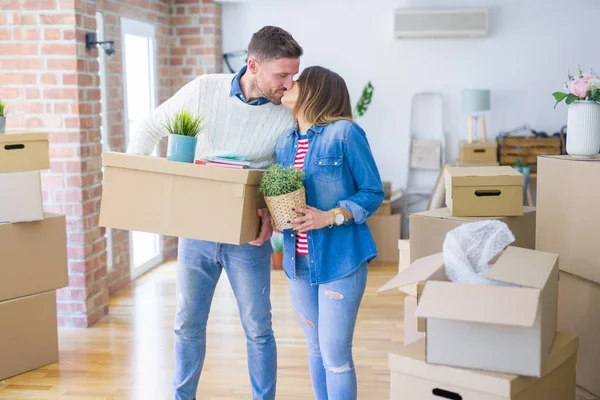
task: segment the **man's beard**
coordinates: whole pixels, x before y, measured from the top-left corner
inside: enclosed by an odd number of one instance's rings
[[[282,96],[277,96],[277,93],[279,93],[279,90],[274,91],[266,91],[262,89],[257,81],[255,84],[261,96],[261,97],[265,98],[275,105],[281,105],[282,103]]]

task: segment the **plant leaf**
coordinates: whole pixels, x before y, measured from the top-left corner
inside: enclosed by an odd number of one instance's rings
[[[275,164],[269,168],[269,169],[263,176],[259,190],[264,196],[269,197],[278,196],[288,194],[300,189],[303,188],[304,172],[299,169],[292,167],[287,168],[277,164]]]
[[[557,105],[569,95],[567,93],[559,92],[555,92],[552,94],[555,99],[556,99],[556,103],[555,103],[554,107],[555,109]]]
[[[559,92],[555,92],[552,94],[554,98],[555,98],[557,102],[559,102],[565,99],[568,95],[567,93]]]
[[[575,95],[571,94],[569,94],[566,98],[565,102],[566,102],[567,105],[569,105],[578,100],[579,100],[579,97]]]

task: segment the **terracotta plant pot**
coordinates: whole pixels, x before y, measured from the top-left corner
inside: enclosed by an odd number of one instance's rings
[[[283,265],[283,252],[277,252],[272,254],[272,257],[273,269],[278,270],[282,270],[283,268],[282,263]]]

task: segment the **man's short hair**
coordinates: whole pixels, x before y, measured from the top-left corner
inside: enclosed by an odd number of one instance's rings
[[[281,58],[300,58],[303,54],[303,50],[290,33],[281,28],[273,26],[265,26],[255,33],[253,35],[248,46],[248,56],[256,58],[260,60],[271,60]]]

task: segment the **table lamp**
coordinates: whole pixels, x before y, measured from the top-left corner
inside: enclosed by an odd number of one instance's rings
[[[485,117],[479,113],[491,110],[490,109],[490,91],[486,89],[470,89],[462,91],[462,107],[464,111],[470,114],[467,124],[468,132],[468,142],[473,143],[473,124],[477,125],[478,120],[480,128],[478,133],[480,137],[477,141],[487,142],[486,134]]]

